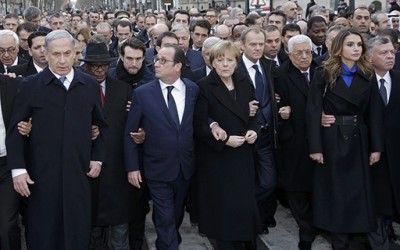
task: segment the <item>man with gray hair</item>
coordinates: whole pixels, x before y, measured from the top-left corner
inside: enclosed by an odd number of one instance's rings
[[[289,206],[294,217],[299,227],[299,239],[298,248],[301,250],[311,250],[311,245],[315,238],[317,232],[312,223],[312,184],[313,182],[311,169],[313,165],[311,158],[309,156],[305,124],[305,113],[310,83],[314,72],[314,68],[311,64],[312,60],[312,43],[310,38],[304,35],[296,35],[288,41],[289,59],[274,71],[274,79],[277,93],[281,98],[279,105],[279,113],[281,117],[280,129],[278,130],[280,139],[285,141],[281,143],[282,162],[278,177],[281,186],[287,193]]]
[[[46,27],[40,26],[41,16],[41,11],[38,7],[32,6],[30,6],[25,10],[23,14],[24,18],[24,22],[32,23],[31,24],[35,27],[37,31],[42,31],[48,33],[52,30]]]
[[[66,19],[64,15],[58,12],[55,13],[49,17],[49,23],[52,30],[64,30],[68,29],[68,25],[66,21]]]
[[[104,145],[105,122],[100,101],[100,88],[98,83],[91,77],[73,68],[75,54],[73,37],[66,30],[57,30],[48,34],[45,39],[45,56],[49,65],[41,72],[24,79],[17,95],[6,139],[8,157],[7,161],[10,166],[15,190],[22,196],[29,197],[26,226],[28,247],[33,250],[44,249],[87,250],[89,246],[91,223],[91,203],[90,178],[97,178],[101,170],[101,166],[105,156]],[[17,125],[19,121],[26,121],[31,117],[35,121],[28,140],[19,134]],[[97,125],[100,130],[99,136],[93,140],[91,135],[92,125]]]
[[[11,66],[20,65],[27,62],[27,61],[23,59],[18,56],[19,48],[19,41],[18,37],[16,33],[10,30],[0,30],[0,38],[1,36],[0,43],[0,73],[9,73],[9,69]]]
[[[211,71],[212,70],[212,66],[210,60],[210,51],[213,46],[217,43],[221,41],[221,39],[217,37],[209,37],[203,42],[202,51],[202,55],[205,62],[205,65],[193,71],[193,73],[194,79],[199,80],[204,77],[208,75]]]

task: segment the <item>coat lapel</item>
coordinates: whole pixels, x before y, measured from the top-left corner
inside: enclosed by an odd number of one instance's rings
[[[170,114],[166,103],[158,80],[155,80],[152,82],[148,84],[152,84],[153,91],[152,91],[154,98],[154,99],[157,103],[157,106],[160,108],[161,112],[174,128],[176,128],[176,126]]]
[[[400,80],[400,73],[399,73],[396,71],[390,71],[391,81],[391,90],[388,104],[386,108],[387,112],[389,110],[397,104],[400,100],[400,88],[399,84]]]
[[[300,71],[300,70],[294,67],[295,66],[291,64],[293,63],[289,63],[288,71],[289,73],[288,75],[294,86],[299,89],[299,90],[303,95],[307,97],[308,95],[309,90],[309,86],[307,82],[305,81],[304,77]],[[310,69],[310,73],[311,75],[311,70]],[[310,78],[311,80],[311,76],[310,75]],[[293,74],[290,73],[293,72]]]
[[[334,87],[329,91],[333,94],[334,94],[350,103],[355,104],[353,105],[359,106],[359,101],[358,99],[362,96],[364,92],[369,90],[370,88],[370,80],[366,79],[366,77],[357,72],[354,76],[350,87],[347,87],[347,86],[343,79],[339,76]]]

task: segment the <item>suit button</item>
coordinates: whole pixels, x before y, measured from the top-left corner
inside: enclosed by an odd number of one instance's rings
[[[348,136],[347,137],[346,135],[342,137],[346,140],[350,139],[348,137]]]

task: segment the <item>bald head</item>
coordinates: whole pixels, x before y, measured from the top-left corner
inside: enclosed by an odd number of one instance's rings
[[[216,29],[215,30],[215,36],[221,39],[222,40],[228,40],[230,35],[230,31],[229,26],[221,24],[223,25],[218,25]]]

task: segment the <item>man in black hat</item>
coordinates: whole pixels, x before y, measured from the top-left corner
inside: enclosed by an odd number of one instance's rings
[[[127,175],[124,169],[123,140],[123,134],[127,113],[126,106],[131,96],[132,87],[124,82],[107,75],[109,64],[115,60],[115,58],[110,57],[105,43],[89,43],[86,52],[86,57],[80,60],[85,62],[86,72],[95,78],[100,85],[101,92],[99,93],[101,98],[104,113],[108,126],[107,134],[105,139],[107,151],[106,157],[103,163],[104,168],[99,178],[92,180],[92,221],[91,244],[90,249],[107,249],[107,243],[111,241],[112,249],[129,249],[129,223],[132,219],[138,199],[141,195],[141,191],[132,187],[127,180]],[[109,236],[108,231],[111,225],[111,233]]]

